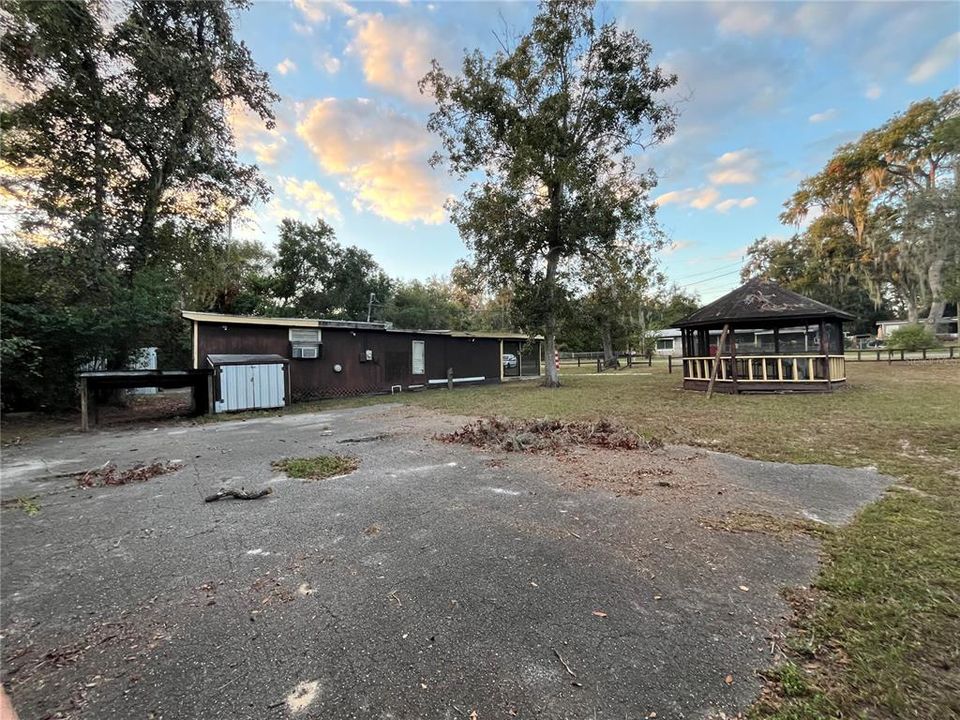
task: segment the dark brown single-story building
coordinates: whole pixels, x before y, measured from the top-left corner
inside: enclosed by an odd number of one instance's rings
[[[277,318],[184,311],[181,315],[192,323],[192,360],[194,369],[213,368],[215,373],[214,390],[217,394],[221,367],[272,362],[284,376],[284,402],[403,391],[447,386],[450,370],[454,384],[499,382],[542,375],[542,338],[516,333],[496,333],[397,329],[387,323],[294,318]],[[263,374],[252,372],[250,382],[255,384]]]

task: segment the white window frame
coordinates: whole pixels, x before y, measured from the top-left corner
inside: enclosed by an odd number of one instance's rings
[[[421,340],[413,340],[412,344],[411,363],[412,375],[425,375],[425,341]],[[417,351],[419,345],[419,364],[418,362]]]

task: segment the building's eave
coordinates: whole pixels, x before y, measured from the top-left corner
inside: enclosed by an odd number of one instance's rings
[[[316,328],[322,327],[320,319],[295,318],[282,318],[236,315],[190,311],[182,311],[181,315],[185,319],[197,322],[270,326],[287,327]]]
[[[427,330],[394,328],[390,323],[302,318],[284,318],[226,314],[192,311],[182,311],[181,316],[189,321],[219,324],[234,324],[287,327],[360,330],[374,330],[405,334],[426,335],[435,335],[464,338],[502,339],[511,340],[543,340],[542,336],[531,336],[521,333],[453,331],[444,329]]]

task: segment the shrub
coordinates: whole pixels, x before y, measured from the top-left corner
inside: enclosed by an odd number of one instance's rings
[[[891,333],[888,344],[888,348],[910,351],[916,351],[939,346],[941,344],[929,329],[920,325],[908,325],[899,328]]]

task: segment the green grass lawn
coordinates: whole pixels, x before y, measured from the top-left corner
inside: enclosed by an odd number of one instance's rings
[[[811,603],[804,602],[790,640],[792,662],[770,676],[779,681],[752,712],[757,717],[802,720],[826,718],[960,718],[960,363],[848,363],[849,387],[830,395],[788,395],[706,396],[679,389],[680,378],[657,365],[595,375],[589,368],[564,368],[560,390],[543,389],[533,382],[424,392],[384,398],[318,404],[319,409],[394,400],[452,413],[576,419],[608,418],[624,423],[644,435],[768,460],[873,467],[896,478],[902,487],[865,509],[851,525],[824,538],[823,562]]]

